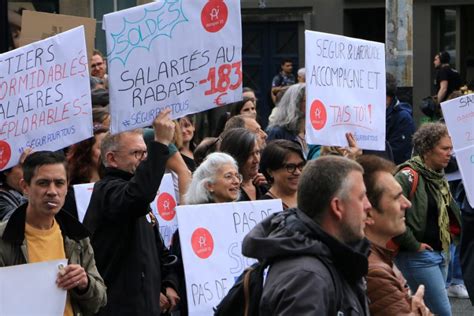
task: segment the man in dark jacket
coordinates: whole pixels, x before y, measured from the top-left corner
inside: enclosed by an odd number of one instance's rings
[[[169,118],[169,109],[160,113],[153,122],[154,138],[147,147],[144,142],[141,129],[113,135],[107,135],[102,142],[101,149],[102,160],[106,168],[104,177],[95,184],[90,203],[83,222],[92,233],[91,241],[96,255],[97,266],[107,286],[108,305],[100,311],[99,315],[160,315],[160,297],[162,282],[162,272],[160,268],[160,252],[156,229],[150,216],[150,203],[154,200],[163,176],[168,155],[168,144],[173,140],[175,124]],[[168,293],[168,299],[176,299],[175,293]]]
[[[97,270],[94,258],[94,254],[88,236],[88,231],[62,208],[67,190],[67,178],[64,155],[52,152],[40,151],[32,154],[25,159],[23,166],[23,178],[20,182],[22,191],[28,196],[28,202],[18,207],[12,214],[7,222],[0,223],[0,267],[48,261],[59,259],[68,259],[68,264],[60,273],[57,280],[58,287],[68,291],[64,314],[68,316],[77,315],[92,315],[107,303],[105,285]]]
[[[411,157],[413,147],[412,144],[412,137],[416,129],[413,117],[411,104],[399,101],[397,97],[397,82],[395,77],[391,74],[387,72],[386,77],[386,138],[392,150],[394,161],[396,165],[403,163]]]
[[[333,156],[327,156],[309,162],[303,171],[298,187],[298,208],[289,210],[270,216],[255,227],[245,238],[243,244],[243,255],[271,263],[265,282],[260,305],[260,315],[368,315],[368,306],[365,291],[364,277],[367,273],[369,244],[364,237],[364,231],[367,212],[371,206],[366,195],[361,166],[355,162],[346,158]]]

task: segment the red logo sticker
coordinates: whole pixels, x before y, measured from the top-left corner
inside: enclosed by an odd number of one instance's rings
[[[224,0],[209,0],[204,7],[201,13],[201,21],[204,28],[209,32],[214,33],[220,31],[225,25],[227,21],[228,17],[228,10],[227,6],[224,2]]]
[[[212,236],[208,230],[204,228],[197,228],[193,233],[191,239],[192,247],[194,252],[198,257],[202,259],[206,259],[211,256],[214,248],[214,244]]]
[[[324,105],[321,101],[317,100],[316,100],[311,104],[310,113],[310,117],[311,123],[313,127],[315,130],[319,130],[323,128],[326,124],[327,120],[327,113]]]
[[[168,193],[164,192],[159,195],[157,201],[157,207],[159,215],[166,221],[170,221],[174,218],[176,214],[175,210],[176,204],[176,202],[172,195]]]
[[[7,142],[0,140],[0,170],[4,168],[9,162],[11,157],[11,150],[10,146]]]

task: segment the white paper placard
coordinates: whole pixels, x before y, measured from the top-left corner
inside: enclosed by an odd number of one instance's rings
[[[160,111],[170,107],[172,117],[176,118],[195,113],[242,99],[241,26],[240,1],[236,0],[198,0],[190,1],[178,0],[174,1],[163,0],[104,15],[103,26],[106,33],[110,90],[111,132],[115,133],[149,125]]]
[[[43,150],[58,150],[93,136],[92,112],[87,54],[83,25],[48,38],[0,55],[0,170],[8,168],[17,164],[24,149],[29,147],[36,151]]]
[[[444,118],[452,141],[457,162],[462,178],[467,197],[470,205],[474,208],[474,94],[470,94],[451,100],[441,103]]]
[[[58,260],[12,266],[0,268],[0,315],[5,316],[24,316],[37,315],[60,316],[64,315],[67,291],[58,288],[56,282],[58,274],[58,265],[67,266],[67,259]]]
[[[306,86],[306,139],[309,144],[315,144],[333,146],[348,146],[345,133],[352,131],[360,148],[375,150],[385,150],[386,83],[385,78],[385,45],[381,43],[307,30],[305,34]]]
[[[178,217],[180,241],[185,274],[189,315],[213,315],[213,309],[227,293],[243,270],[255,262],[255,260],[243,256],[241,250],[243,238],[256,224],[269,215],[282,210],[282,201],[278,200],[271,200],[179,206],[176,209]]]

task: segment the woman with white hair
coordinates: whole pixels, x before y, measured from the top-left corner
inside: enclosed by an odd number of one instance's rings
[[[305,104],[306,100],[304,83],[298,83],[289,87],[279,102],[269,118],[269,125],[267,129],[267,142],[276,139],[285,139],[296,142],[300,144],[305,154],[307,153],[307,145],[305,141]]]
[[[220,152],[216,152],[208,155],[195,171],[187,192],[184,197],[184,204],[196,204],[217,203],[230,202],[238,200],[240,193],[240,185],[242,181],[242,177],[238,172],[238,167],[236,162],[233,157],[225,153]],[[174,234],[171,249],[171,253],[177,256],[178,259],[176,269],[179,281],[179,295],[181,299],[179,308],[181,315],[188,315],[186,289],[184,279],[184,270],[179,238],[179,229]]]
[[[201,165],[195,171],[187,192],[184,197],[185,204],[194,204],[217,203],[230,202],[235,201],[239,198],[240,192],[240,185],[242,181],[242,176],[238,171],[238,167],[234,158],[226,153],[217,152],[208,155]]]

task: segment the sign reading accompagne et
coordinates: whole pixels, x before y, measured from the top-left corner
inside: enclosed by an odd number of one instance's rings
[[[0,55],[0,170],[11,167],[17,164],[22,153],[28,147],[36,151],[41,150],[57,150],[81,141],[93,135],[92,112],[87,54],[84,36],[84,29],[82,26]]]
[[[243,238],[256,224],[271,214],[282,210],[282,203],[280,199],[274,200],[194,205],[178,206],[176,209],[178,217],[180,240],[185,276],[189,315],[213,315],[213,310],[227,293],[243,270],[254,263],[254,259],[244,257],[241,252]]]
[[[165,246],[169,248],[174,233],[178,227],[175,209],[177,204],[175,194],[172,176],[171,174],[165,174],[162,179],[160,186],[155,199],[150,205],[151,208],[159,223],[159,229],[164,241]],[[73,187],[75,195],[76,205],[79,221],[83,222],[84,217],[90,202],[91,197],[94,185],[94,183],[88,183],[75,185]]]
[[[457,162],[461,173],[462,179],[468,200],[471,207],[474,207],[474,94],[470,94],[451,100],[441,103],[444,118],[452,140]]]
[[[196,0],[192,1],[176,0],[162,0],[156,2],[105,15],[103,19],[103,26],[106,33],[110,91],[111,123],[111,132],[115,133],[149,125],[161,110],[171,107],[173,119],[243,99],[242,98],[241,29],[240,0]]]
[[[348,146],[345,133],[352,132],[360,148],[375,150],[385,150],[385,115],[386,111],[385,46],[381,43],[312,31],[305,31],[306,85],[306,139],[309,144],[315,144],[331,146]]]

